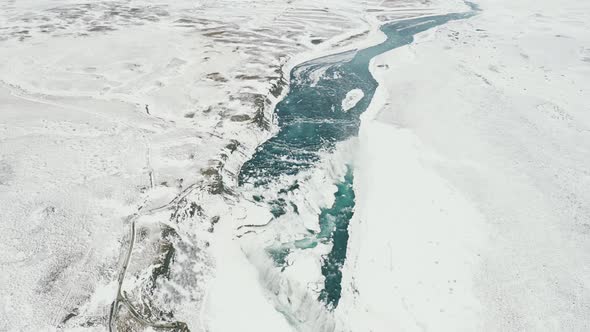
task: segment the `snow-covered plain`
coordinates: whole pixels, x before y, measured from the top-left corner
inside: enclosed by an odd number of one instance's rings
[[[418,36],[413,44],[382,55],[374,60],[372,70],[381,85],[370,108],[364,115],[360,138],[360,153],[355,174],[357,201],[356,215],[350,226],[351,237],[344,275],[345,290],[338,310],[352,331],[438,330],[445,331],[586,331],[590,329],[590,239],[589,235],[590,215],[590,64],[588,49],[590,42],[590,5],[577,1],[523,1],[479,1],[482,11],[471,19],[453,22]]]
[[[285,78],[293,66],[306,60],[380,42],[379,24],[397,19],[466,10],[459,1],[269,1],[103,1],[83,4],[75,0],[1,2],[0,7],[0,263],[0,331],[106,330],[112,303],[117,297],[131,303],[137,314],[122,304],[112,325],[119,330],[149,330],[150,323],[185,322],[191,331],[292,331],[495,330],[588,330],[590,302],[588,244],[590,186],[590,120],[587,103],[590,74],[589,6],[581,2],[481,1],[482,13],[468,20],[457,21],[420,35],[414,44],[375,58],[371,69],[381,85],[363,120],[359,139],[346,142],[312,173],[309,186],[301,188],[303,213],[315,214],[333,198],[333,192],[314,192],[314,185],[331,184],[344,174],[344,162],[355,164],[356,212],[351,223],[348,254],[343,273],[343,296],[337,309],[330,313],[311,296],[321,277],[317,261],[301,251],[290,257],[290,266],[280,276],[267,257],[256,256],[243,225],[262,225],[270,219],[269,212],[239,195],[235,176],[256,147],[276,130],[270,121],[273,106],[286,90]],[[120,295],[117,280],[130,245],[134,246]],[[295,319],[310,318],[303,322],[289,322],[283,309],[295,310]],[[281,236],[262,231],[259,239]],[[132,222],[136,227],[134,242],[129,234]]]

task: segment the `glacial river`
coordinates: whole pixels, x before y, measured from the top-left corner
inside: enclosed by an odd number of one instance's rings
[[[378,85],[369,70],[370,60],[380,54],[411,43],[414,39],[414,35],[447,22],[472,16],[473,12],[410,19],[384,25],[381,29],[387,37],[385,41],[375,46],[320,58],[303,63],[294,68],[290,74],[290,91],[276,107],[275,113],[279,130],[277,134],[259,147],[253,157],[244,164],[239,175],[239,185],[258,188],[257,193],[273,189],[279,193],[270,201],[261,194],[253,194],[253,199],[268,206],[276,219],[288,213],[297,214],[298,207],[289,200],[287,193],[296,191],[300,184],[295,180],[286,187],[277,189],[278,179],[297,179],[297,175],[318,165],[321,155],[326,155],[335,149],[337,143],[358,135],[361,114],[368,108]],[[315,247],[319,242],[332,244],[331,252],[322,259],[322,273],[325,278],[324,288],[318,298],[330,308],[337,307],[341,294],[342,267],[346,259],[348,238],[348,224],[354,213],[355,199],[353,188],[353,170],[348,166],[348,171],[342,182],[337,184],[338,189],[332,206],[323,208],[317,218],[321,230],[315,233],[311,232],[304,239],[291,244],[279,243],[268,251],[278,265],[283,264],[286,255],[295,248],[302,249]],[[341,105],[348,92],[355,89],[363,90],[364,95],[352,109],[344,110]]]

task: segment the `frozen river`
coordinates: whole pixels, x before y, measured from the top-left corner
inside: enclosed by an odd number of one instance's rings
[[[276,135],[260,146],[252,158],[244,164],[239,175],[240,186],[252,191],[251,196],[254,201],[267,206],[273,216],[273,231],[283,233],[288,231],[300,234],[292,234],[293,241],[278,240],[266,246],[265,250],[272,258],[276,265],[283,268],[290,264],[288,257],[293,251],[316,248],[320,242],[330,248],[328,252],[319,254],[324,282],[317,298],[331,310],[337,306],[341,296],[342,267],[346,259],[348,236],[348,225],[354,213],[355,201],[352,165],[345,165],[345,174],[340,177],[331,206],[322,206],[316,217],[317,228],[293,228],[287,224],[283,227],[275,224],[301,222],[303,216],[299,218],[300,202],[305,201],[299,188],[309,179],[306,175],[325,158],[331,158],[339,144],[357,135],[360,127],[360,117],[370,104],[378,84],[369,71],[370,61],[376,56],[396,48],[413,43],[414,35],[450,21],[470,17],[473,12],[410,19],[384,25],[381,29],[387,38],[382,43],[360,50],[353,50],[308,61],[296,66],[290,74],[290,91],[276,107],[275,115],[279,130]],[[334,184],[328,183],[328,187],[316,187],[317,191],[328,192]],[[353,102],[347,101],[352,95],[360,96]],[[286,237],[277,235],[281,240]]]

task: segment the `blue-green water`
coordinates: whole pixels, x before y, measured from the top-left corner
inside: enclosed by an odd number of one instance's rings
[[[387,40],[380,44],[359,51],[347,60],[345,53],[309,61],[294,68],[290,76],[290,91],[276,107],[279,130],[278,134],[260,146],[254,156],[242,166],[239,176],[239,184],[251,183],[257,186],[268,184],[280,176],[296,174],[315,165],[319,158],[318,152],[332,150],[336,143],[347,139],[357,134],[360,124],[360,116],[367,108],[374,94],[378,84],[369,72],[369,63],[371,59],[382,53],[411,43],[415,34],[455,19],[464,18],[472,14],[466,13],[413,19],[385,25],[380,29],[387,35]],[[359,88],[364,92],[364,96],[351,110],[344,112],[340,106],[348,91]],[[326,66],[329,66],[316,84],[312,84],[313,80],[310,76]],[[333,61],[339,57],[344,57],[344,61]]]
[[[470,17],[475,12],[470,12],[412,19],[384,25],[381,29],[388,38],[380,44],[361,50],[342,53],[309,61],[294,68],[290,75],[290,91],[276,107],[276,113],[279,129],[278,134],[260,146],[252,158],[244,164],[239,175],[239,185],[248,184],[258,188],[271,188],[271,184],[286,176],[293,176],[316,165],[320,158],[320,153],[331,152],[337,143],[357,135],[360,125],[360,115],[367,109],[378,85],[368,70],[370,60],[381,53],[412,43],[415,34],[450,21]],[[325,278],[325,285],[318,298],[330,308],[336,307],[340,298],[342,277],[341,268],[345,260],[348,238],[348,224],[354,213],[353,171],[349,168],[344,180],[339,184],[333,207],[324,208],[318,218],[321,230],[318,234],[306,233],[304,239],[291,243],[279,243],[266,249],[278,265],[285,264],[285,259],[291,250],[298,248],[302,249],[315,247],[319,241],[332,243],[332,250],[323,260],[322,272]],[[298,213],[297,206],[288,200],[287,193],[298,188],[299,184],[295,182],[291,186],[282,189],[276,194],[279,198],[266,202],[275,218],[290,213]],[[347,93],[354,89],[361,89],[365,95],[351,110],[343,111],[341,104]],[[259,202],[265,202],[264,197],[259,195],[252,197]],[[317,80],[318,72],[323,74]]]
[[[324,277],[324,288],[320,293],[319,299],[327,304],[330,309],[336,307],[340,299],[341,293],[342,267],[346,259],[347,247],[349,235],[348,230],[348,226],[354,212],[355,200],[355,196],[353,188],[353,175],[352,168],[349,167],[344,180],[338,184],[338,189],[335,195],[335,199],[331,208],[322,210],[319,218],[321,231],[317,236],[331,241],[333,245],[331,250],[327,256],[323,258],[322,273]]]

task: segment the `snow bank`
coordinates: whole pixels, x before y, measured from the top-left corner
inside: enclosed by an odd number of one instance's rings
[[[482,13],[468,20],[452,22],[420,35],[413,44],[382,55],[374,60],[372,70],[380,84],[370,111],[364,115],[360,135],[361,157],[356,173],[357,213],[350,227],[349,255],[343,274],[343,297],[337,311],[344,323],[353,322],[354,330],[390,331],[393,326],[403,330],[588,330],[590,326],[586,308],[590,305],[588,216],[590,212],[590,178],[586,169],[590,162],[590,118],[587,107],[590,66],[586,49],[590,42],[589,7],[573,0],[557,3],[522,0],[518,1],[481,1]]]

